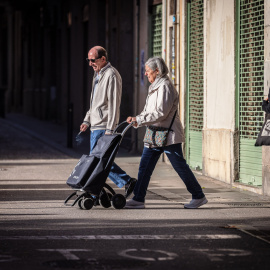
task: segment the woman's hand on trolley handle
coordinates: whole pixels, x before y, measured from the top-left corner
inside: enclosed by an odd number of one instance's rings
[[[133,117],[129,116],[126,121],[128,122],[126,123],[130,123],[128,124],[132,123],[134,127],[137,127],[138,124],[136,120],[136,117]]]

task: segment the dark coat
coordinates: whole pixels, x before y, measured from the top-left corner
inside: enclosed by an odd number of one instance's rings
[[[262,107],[263,111],[265,111],[268,115],[270,112],[270,105],[269,100],[263,100]]]

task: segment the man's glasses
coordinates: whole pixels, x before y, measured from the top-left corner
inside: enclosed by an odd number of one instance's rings
[[[99,57],[95,59],[90,59],[86,58],[86,60],[89,64],[89,62],[94,63],[96,63],[94,62],[102,57],[103,56]]]

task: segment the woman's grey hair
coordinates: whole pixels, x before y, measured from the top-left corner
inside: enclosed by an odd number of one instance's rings
[[[158,69],[159,73],[158,73],[157,77],[162,77],[168,74],[169,72],[168,68],[164,60],[160,57],[151,57],[153,58],[149,58],[145,64],[146,65],[152,70],[154,70]]]

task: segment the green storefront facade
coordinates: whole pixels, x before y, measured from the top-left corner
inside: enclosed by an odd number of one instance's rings
[[[253,146],[263,122],[264,116],[261,105],[264,94],[264,51],[264,32],[265,28],[264,17],[264,0],[240,0],[235,2],[235,21],[234,28],[235,38],[235,67],[231,67],[235,69],[235,132],[239,138],[233,142],[239,150],[235,153],[236,172],[233,181],[234,182],[256,187],[262,187],[262,148]],[[212,8],[207,0],[207,4],[202,0],[187,1],[186,10],[187,29],[186,30],[186,144],[185,149],[187,161],[192,169],[199,171],[203,171],[203,126],[204,122],[205,96],[204,60],[207,56],[205,51],[204,40],[205,39],[204,24],[209,22],[204,18],[205,12],[205,8]],[[218,2],[224,5],[224,1]]]

